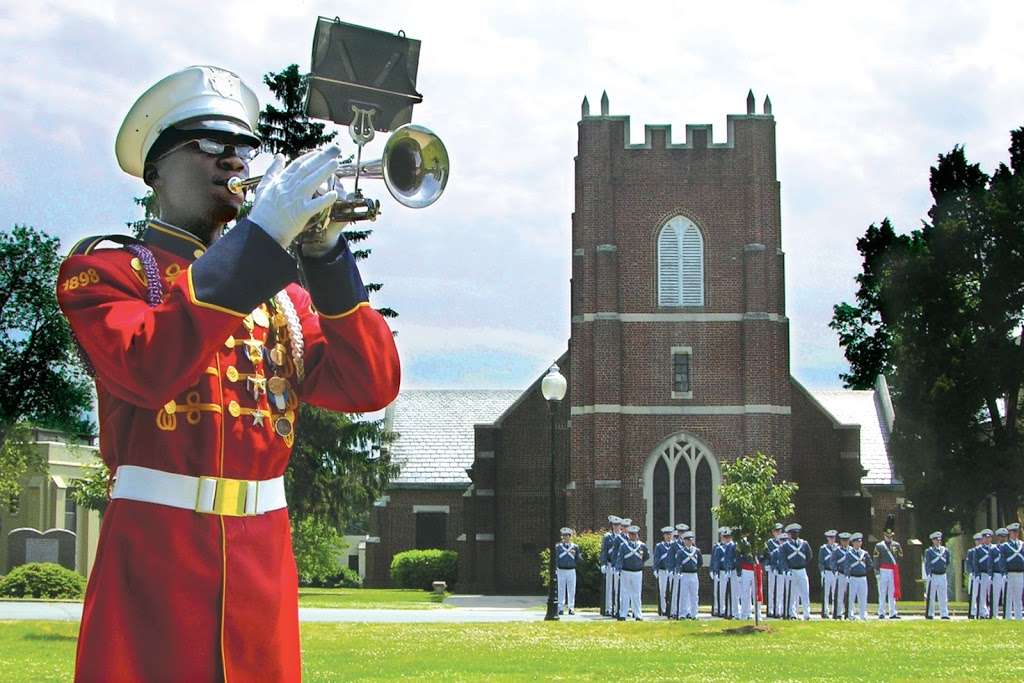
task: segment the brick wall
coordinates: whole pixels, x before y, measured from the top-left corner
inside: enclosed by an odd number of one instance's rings
[[[385,505],[372,507],[370,522],[370,538],[380,538],[379,542],[366,543],[366,575],[364,583],[368,587],[391,587],[390,566],[392,557],[398,552],[415,548],[416,519],[414,505],[449,506],[449,512],[446,533],[447,549],[462,551],[462,543],[456,540],[461,531],[462,521],[462,490],[393,489],[388,492]]]

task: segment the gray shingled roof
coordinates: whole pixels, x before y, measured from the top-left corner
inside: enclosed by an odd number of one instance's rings
[[[860,480],[863,485],[888,485],[900,483],[894,472],[891,458],[888,450],[889,432],[878,392],[874,390],[815,390],[810,392],[813,396],[839,423],[849,425],[860,425],[860,458],[862,467],[868,471]]]
[[[389,427],[400,435],[391,446],[392,460],[401,466],[400,474],[390,484],[396,487],[452,487],[467,486],[471,483],[465,471],[474,461],[474,425],[492,423],[521,395],[521,390],[410,390],[401,392],[396,400],[386,411],[385,420]]]

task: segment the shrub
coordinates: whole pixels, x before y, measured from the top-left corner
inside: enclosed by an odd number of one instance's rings
[[[0,597],[18,597],[75,599],[83,597],[87,580],[76,572],[55,563],[30,563],[15,567],[0,582]]]
[[[342,567],[339,573],[326,579],[323,583],[323,587],[332,588],[362,588],[362,579],[357,572],[347,567]]]
[[[398,553],[393,556],[390,569],[393,582],[399,587],[431,590],[433,581],[446,581],[449,591],[457,581],[458,560],[457,552],[437,549],[411,550]]]
[[[600,570],[599,562],[603,532],[586,531],[574,536],[573,541],[580,547],[581,557],[577,562],[577,573],[576,596],[575,604],[579,607],[591,607],[600,606],[604,580]],[[550,587],[549,567],[551,547],[540,551],[540,576],[545,587]]]

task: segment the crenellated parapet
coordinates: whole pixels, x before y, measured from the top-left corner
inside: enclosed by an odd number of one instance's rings
[[[672,124],[648,124],[644,126],[644,142],[635,144],[630,138],[630,117],[626,115],[610,115],[609,110],[609,100],[606,92],[602,93],[600,110],[600,114],[591,114],[589,100],[585,96],[582,101],[580,127],[602,123],[621,126],[623,137],[623,148],[629,150],[648,150],[656,148],[674,150],[717,149],[736,149],[738,127],[750,124],[764,128],[765,122],[774,123],[771,100],[766,96],[761,114],[756,113],[754,94],[749,91],[746,104],[746,114],[729,114],[726,119],[726,142],[714,142],[712,124],[685,124],[685,142],[673,141]]]

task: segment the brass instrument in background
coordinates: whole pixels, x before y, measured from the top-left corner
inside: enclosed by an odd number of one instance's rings
[[[447,151],[441,139],[428,128],[413,124],[399,126],[388,138],[380,159],[363,162],[359,160],[343,162],[328,184],[325,191],[334,190],[338,179],[355,178],[353,193],[339,193],[339,199],[328,209],[310,221],[309,231],[323,230],[330,221],[350,222],[376,219],[380,212],[380,200],[364,197],[359,187],[360,178],[382,179],[391,195],[401,204],[410,208],[423,208],[434,203],[443,193],[447,183],[450,167]],[[247,178],[231,177],[225,184],[232,193],[240,194],[258,185],[263,176]]]

